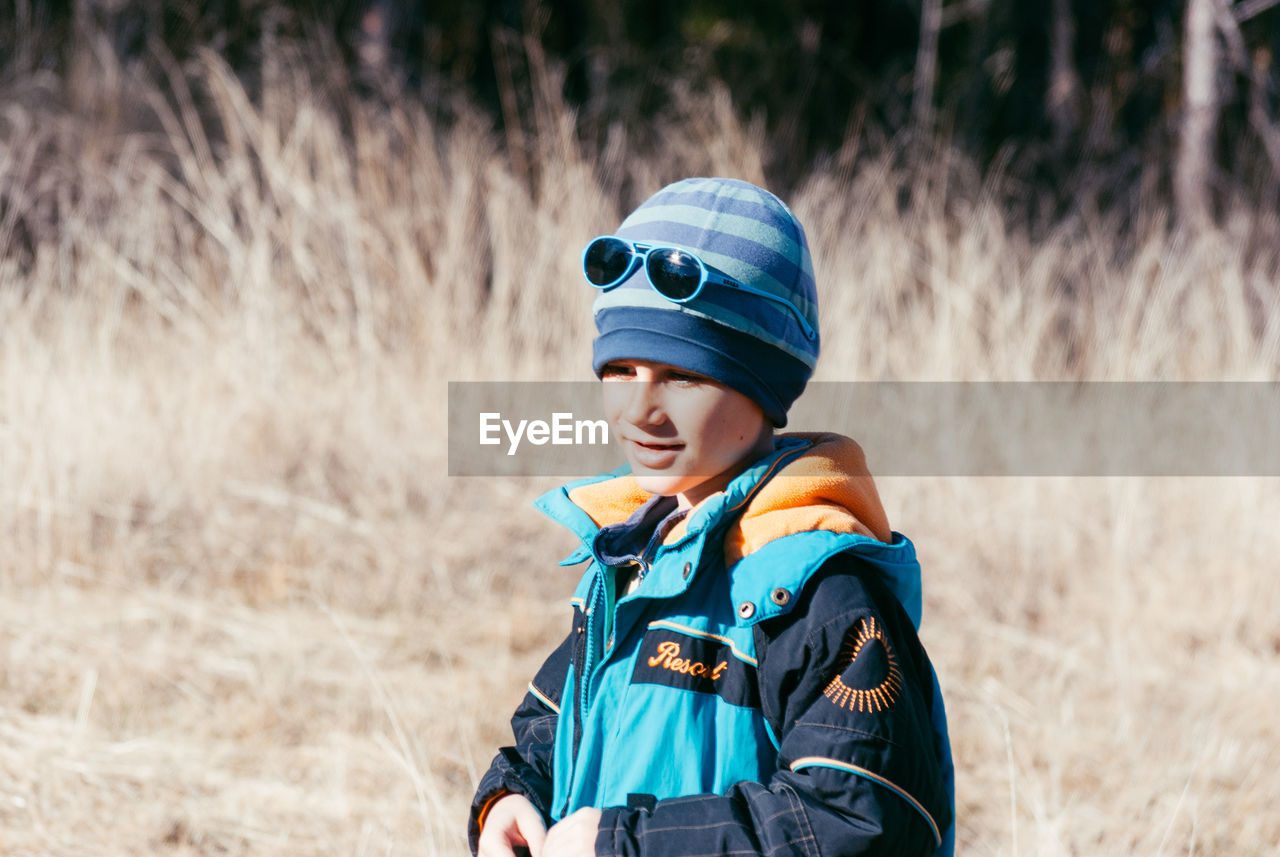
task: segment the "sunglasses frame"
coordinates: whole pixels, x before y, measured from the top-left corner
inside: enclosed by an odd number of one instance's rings
[[[692,252],[673,246],[643,244],[611,235],[600,235],[588,242],[581,254],[584,277],[591,286],[601,291],[607,291],[616,287],[631,277],[639,267],[643,266],[647,280],[655,292],[665,299],[674,303],[683,304],[691,302],[700,294],[707,283],[731,288],[778,303],[788,308],[799,323],[804,336],[810,340],[816,339],[816,332],[797,307],[785,298],[744,284],[705,262]],[[650,268],[650,259],[657,253],[663,252],[677,253],[696,262],[700,273],[699,283],[687,297],[677,298],[666,294],[656,283]],[[605,284],[595,284],[587,274],[587,257],[592,247],[601,241],[617,241],[629,248],[631,258],[622,274],[614,280]]]

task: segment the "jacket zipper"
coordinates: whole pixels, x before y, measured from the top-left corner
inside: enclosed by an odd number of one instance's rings
[[[577,706],[571,762],[572,778],[577,779],[577,761],[586,720],[594,669],[595,641],[595,630],[597,622],[602,621],[605,610],[615,610],[615,605],[604,604],[609,587],[603,578],[605,574],[616,573],[616,568],[603,563],[593,552],[597,570],[596,580],[589,595],[590,605],[584,616],[584,631],[586,638],[582,651],[583,655],[578,673],[580,686],[577,690]],[[655,555],[662,545],[655,532],[636,561],[641,579],[650,570],[653,560],[649,554]],[[573,794],[572,781],[559,817],[566,817]],[[621,596],[615,595],[615,603]],[[603,641],[606,648],[609,641]]]
[[[586,638],[583,642],[581,650],[582,654],[578,675],[576,722],[574,723],[569,786],[566,791],[565,802],[561,807],[559,817],[563,818],[568,815],[568,809],[574,794],[573,786],[578,774],[577,762],[581,744],[586,716],[594,650],[594,629],[596,618],[600,613],[604,591],[603,582],[598,574],[589,596],[589,605],[583,616],[583,633]],[[596,561],[599,568],[603,567]]]
[[[603,592],[603,586],[598,579],[590,610],[585,618],[586,628],[585,650],[583,659],[581,688],[579,690],[579,723],[585,723],[593,662],[595,635],[595,625],[602,606]]]

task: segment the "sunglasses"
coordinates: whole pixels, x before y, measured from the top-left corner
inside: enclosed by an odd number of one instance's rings
[[[614,236],[602,236],[594,239],[583,249],[582,258],[584,275],[592,286],[603,291],[616,287],[627,279],[642,265],[651,286],[660,295],[670,301],[683,304],[694,300],[708,283],[736,289],[780,304],[788,308],[797,320],[806,338],[816,340],[816,332],[794,304],[780,296],[745,285],[702,261],[698,256],[677,248],[634,243]]]

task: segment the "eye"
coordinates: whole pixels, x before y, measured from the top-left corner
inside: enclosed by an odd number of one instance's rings
[[[668,373],[667,378],[670,382],[684,386],[690,386],[703,384],[711,380],[705,376],[689,372],[676,370]]]
[[[634,377],[635,373],[635,368],[626,364],[616,363],[607,363],[601,370],[601,376],[602,380],[621,380]]]

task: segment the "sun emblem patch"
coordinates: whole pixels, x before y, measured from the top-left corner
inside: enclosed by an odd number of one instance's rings
[[[824,690],[824,696],[836,706],[857,712],[878,713],[888,710],[896,702],[904,687],[904,680],[895,654],[884,632],[873,616],[863,619],[849,631],[842,645],[837,662],[837,674]]]

